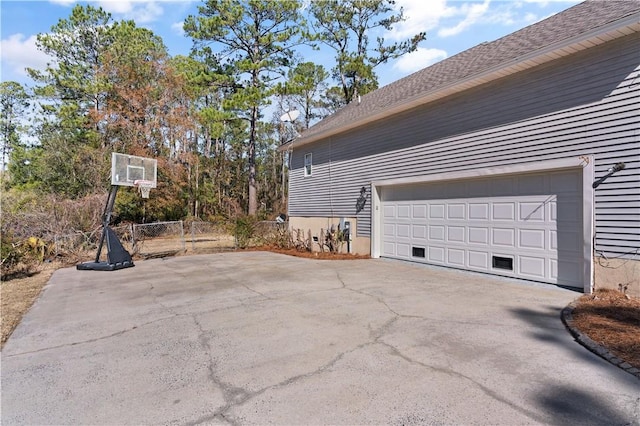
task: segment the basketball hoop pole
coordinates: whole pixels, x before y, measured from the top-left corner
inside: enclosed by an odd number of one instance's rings
[[[102,218],[102,222],[103,230],[98,247],[96,256],[95,261],[97,263],[99,262],[105,239],[106,233],[106,228],[108,228],[111,221],[113,209],[115,201],[119,186],[117,185],[111,185],[111,189],[103,213]]]
[[[78,264],[76,269],[87,270],[115,270],[134,266],[131,255],[123,246],[115,232],[110,226],[115,201],[119,186],[132,186],[137,187],[143,198],[148,198],[149,190],[156,187],[157,179],[157,159],[148,158],[113,152],[111,156],[111,187],[102,217],[102,233],[98,246],[95,261]],[[107,261],[101,263],[100,259],[105,243],[107,248]]]
[[[76,266],[78,270],[115,270],[134,266],[131,256],[122,245],[114,231],[109,226],[111,221],[113,209],[119,185],[112,185],[109,194],[102,217],[102,232],[94,262],[81,263]],[[105,240],[107,243],[107,262],[101,262],[100,259]]]

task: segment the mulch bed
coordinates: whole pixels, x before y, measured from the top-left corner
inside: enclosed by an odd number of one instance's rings
[[[240,250],[251,251],[267,251],[282,254],[310,259],[331,260],[347,260],[370,259],[370,255],[361,255],[346,253],[318,252],[311,252],[304,250],[300,251],[294,248],[286,249],[273,246],[258,246]]]
[[[593,294],[580,296],[572,313],[573,321],[573,326],[589,337],[593,341],[607,347],[612,354],[625,361],[634,367],[640,369],[640,299],[628,296],[618,290],[600,289]]]

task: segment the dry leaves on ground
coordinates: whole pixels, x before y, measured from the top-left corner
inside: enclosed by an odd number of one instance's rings
[[[640,369],[640,299],[627,296],[620,291],[607,289],[599,289],[594,294],[581,296],[572,314],[573,320],[573,326],[585,334],[592,340],[608,348],[611,353],[635,367]]]
[[[55,270],[61,265],[53,264],[44,264],[43,270],[28,277],[18,278],[6,281],[1,281],[1,308],[2,316],[0,349],[3,346],[24,315],[31,307]]]

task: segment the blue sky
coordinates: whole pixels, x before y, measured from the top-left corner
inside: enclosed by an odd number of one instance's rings
[[[396,6],[402,6],[408,19],[395,27],[393,32],[379,34],[389,41],[404,39],[420,31],[427,31],[427,39],[421,43],[418,51],[377,68],[381,87],[409,74],[485,41],[492,41],[576,4],[579,0],[479,0],[475,1],[455,0],[396,0]],[[1,51],[0,81],[14,80],[27,85],[31,83],[24,68],[44,68],[48,58],[35,47],[36,34],[48,32],[61,18],[68,18],[72,7],[78,3],[100,6],[112,14],[115,20],[132,19],[140,26],[147,28],[162,37],[171,55],[188,54],[193,42],[182,33],[182,21],[189,15],[197,15],[197,7],[203,1],[189,0],[101,0],[82,2],[63,0],[36,1],[28,0],[2,0],[0,4],[1,24]],[[328,68],[332,67],[332,51],[323,50],[306,59],[322,63]]]

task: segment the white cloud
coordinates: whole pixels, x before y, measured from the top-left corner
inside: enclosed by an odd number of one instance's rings
[[[153,22],[157,20],[163,15],[164,11],[158,1],[136,0],[99,0],[95,3],[106,11],[123,18],[133,20],[139,24],[143,24]]]
[[[180,22],[173,23],[171,26],[172,31],[176,34],[180,36],[184,36],[185,35],[184,26],[184,21],[180,21]]]
[[[531,3],[536,4],[540,7],[543,8],[547,6],[551,3],[578,3],[584,0],[520,0],[525,2],[526,3]]]
[[[447,0],[430,0],[427,8],[424,0],[396,0],[395,8],[399,10],[402,6],[406,20],[396,24],[392,31],[388,32],[387,37],[393,40],[400,40],[408,38],[422,31],[428,31],[437,28],[441,19],[452,16],[455,12],[455,8],[447,7]]]
[[[419,47],[416,51],[410,53],[402,56],[394,63],[393,68],[403,73],[409,74],[424,68],[444,59],[448,56],[446,51],[438,49],[428,49]]]
[[[424,0],[396,0],[396,9],[403,8],[406,20],[395,25],[394,29],[386,34],[389,39],[397,40],[405,39],[425,30],[429,39],[430,32],[437,30],[438,37],[446,37],[456,35],[472,26],[483,19],[487,14],[491,0],[485,0],[481,3],[475,2],[460,2],[448,0],[429,0],[427,7]],[[448,24],[453,21],[448,27],[441,28],[445,20]],[[513,5],[517,3],[508,2]]]
[[[52,61],[52,58],[36,48],[36,42],[37,40],[35,34],[27,38],[22,34],[18,33],[9,36],[9,37],[0,41],[0,49],[2,52],[2,60],[3,68],[8,65],[11,71],[17,75],[23,76],[27,75],[25,68],[43,69],[46,68],[47,63]]]
[[[100,0],[96,2],[98,6],[102,7],[106,11],[115,14],[127,14],[131,12],[134,7],[132,1],[114,0]]]
[[[456,35],[470,27],[476,23],[485,15],[489,8],[490,0],[486,0],[481,4],[464,4],[460,7],[459,11],[464,14],[464,18],[454,26],[440,29],[438,32],[438,36],[445,37]]]
[[[175,3],[183,6],[195,0],[93,0],[88,2],[99,7],[112,14],[117,19],[122,19],[133,20],[139,24],[143,24],[156,21],[162,17],[164,11],[160,3]],[[78,0],[49,0],[51,3],[68,6],[78,3]]]

